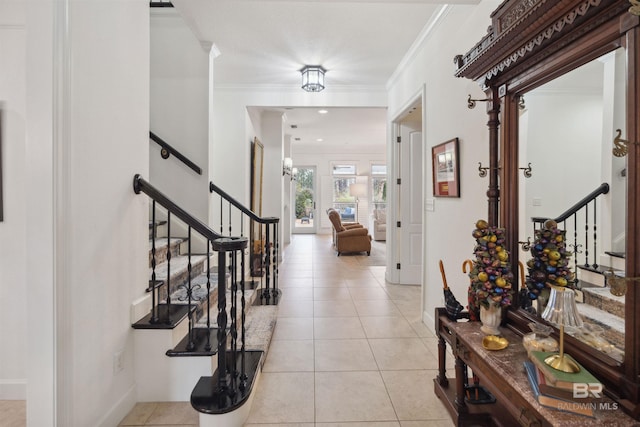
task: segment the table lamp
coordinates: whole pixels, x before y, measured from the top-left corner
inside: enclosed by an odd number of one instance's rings
[[[547,306],[542,314],[542,318],[552,323],[559,325],[560,333],[559,353],[550,356],[545,359],[545,363],[553,368],[564,372],[575,373],[580,372],[580,367],[570,358],[564,355],[564,326],[578,327],[582,327],[583,323],[577,309],[574,290],[562,287],[552,286]]]

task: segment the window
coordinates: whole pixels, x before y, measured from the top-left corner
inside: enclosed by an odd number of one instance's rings
[[[342,221],[352,222],[356,222],[356,208],[355,197],[351,196],[350,191],[350,185],[356,183],[356,168],[355,164],[342,164],[332,164],[333,186],[333,208],[337,210],[340,214]]]
[[[371,182],[372,186],[371,189],[373,209],[386,209],[387,195],[387,169],[386,164],[371,164]]]

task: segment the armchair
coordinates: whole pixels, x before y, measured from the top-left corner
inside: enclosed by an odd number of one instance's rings
[[[386,241],[386,230],[387,226],[386,211],[385,209],[375,209],[372,216],[373,230],[373,239],[377,241]]]
[[[341,253],[358,252],[366,252],[369,257],[371,250],[371,237],[368,232],[368,229],[364,228],[361,224],[350,224],[344,225],[342,224],[339,212],[332,208],[329,208],[327,213],[333,226],[334,238],[334,244],[338,257]]]

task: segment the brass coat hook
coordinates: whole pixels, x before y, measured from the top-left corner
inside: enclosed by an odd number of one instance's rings
[[[628,151],[628,144],[640,144],[637,142],[631,142],[628,140],[621,138],[621,129],[616,129],[617,134],[613,141],[614,146],[612,150],[613,155],[617,157],[623,157],[627,155]]]
[[[523,170],[523,173],[526,178],[530,178],[532,175],[532,170],[531,163],[528,163],[528,165],[526,168],[522,167],[518,168],[521,170]]]
[[[468,102],[468,108],[471,109],[475,108],[476,104],[476,102],[486,102],[491,100],[487,98],[485,99],[472,99],[470,94],[469,93],[467,104]]]
[[[519,241],[518,244],[520,244],[522,248],[522,250],[527,251],[529,251],[531,247],[531,238],[529,237],[527,237],[527,241]]]
[[[480,177],[486,177],[487,175],[487,171],[493,168],[489,167],[483,167],[481,162],[479,162],[479,166],[478,168]],[[498,167],[494,169],[500,169],[500,167]]]

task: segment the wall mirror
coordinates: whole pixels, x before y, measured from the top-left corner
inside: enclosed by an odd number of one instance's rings
[[[531,165],[533,172],[530,177],[519,174],[519,241],[535,244],[536,230],[544,225],[540,222],[535,222],[531,219],[558,218],[558,228],[565,231],[566,250],[570,254],[568,266],[574,278],[578,298],[578,310],[586,325],[580,329],[566,329],[570,335],[620,362],[624,359],[624,341],[625,327],[624,312],[625,296],[613,291],[601,271],[607,270],[609,274],[624,276],[626,185],[626,160],[612,155],[613,140],[617,129],[626,129],[626,56],[623,48],[618,48],[521,95],[518,104],[518,149],[520,166]],[[543,311],[548,295],[548,288],[536,294],[531,306],[538,315]],[[533,261],[533,256],[527,245],[521,245],[519,259],[524,263]],[[581,206],[577,204],[592,195],[594,199]]]

